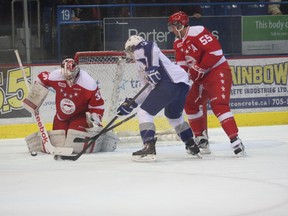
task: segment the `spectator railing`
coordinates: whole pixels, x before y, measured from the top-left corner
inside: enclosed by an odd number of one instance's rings
[[[104,20],[94,21],[71,21],[71,10],[74,8],[107,8],[111,9],[122,8],[129,8],[129,16],[134,17],[139,16],[135,12],[136,7],[161,7],[161,8],[165,7],[182,6],[180,7],[196,6],[200,5],[202,10],[203,16],[232,16],[239,15],[237,16],[260,15],[268,15],[268,4],[288,4],[288,2],[281,2],[277,3],[273,2],[212,2],[195,2],[191,3],[183,2],[177,3],[146,3],[114,4],[86,5],[61,5],[57,6],[57,41],[58,59],[60,58],[61,48],[61,33],[60,29],[62,25],[88,24],[102,24]],[[168,17],[170,14],[165,15]]]

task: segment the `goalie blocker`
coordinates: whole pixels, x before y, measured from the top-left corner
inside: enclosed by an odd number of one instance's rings
[[[67,137],[65,137],[65,130],[57,130],[47,131],[51,141],[51,144],[55,147],[73,148],[73,153],[77,153],[81,152],[84,147],[88,144],[86,143],[77,143],[72,141],[77,137],[86,138],[91,137],[100,132],[99,130],[95,131],[95,130],[89,132],[85,132],[72,129],[69,129],[67,133]],[[116,149],[119,139],[115,133],[110,131],[100,136],[97,140],[91,147],[87,149],[86,153],[108,152],[112,152]],[[41,143],[41,135],[39,131],[30,135],[25,138],[29,151],[30,152],[41,152],[46,153],[45,149]]]
[[[35,82],[35,83],[32,87],[31,91],[29,91],[27,98],[26,97],[23,101],[23,107],[27,110],[32,113],[36,113],[34,112],[37,111],[42,104],[46,97],[49,92],[49,90],[38,82]]]

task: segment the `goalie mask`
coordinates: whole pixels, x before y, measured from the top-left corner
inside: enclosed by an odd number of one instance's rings
[[[176,29],[181,39],[180,31],[182,30],[189,25],[189,18],[187,14],[181,11],[180,11],[171,15],[168,20],[168,28],[169,32],[173,32],[173,27],[176,27]]]
[[[61,73],[63,77],[66,81],[67,83],[70,87],[74,84],[77,77],[80,71],[80,69],[76,62],[71,58],[66,58],[68,59],[64,59],[61,65]]]
[[[125,46],[125,52],[128,58],[134,59],[133,53],[135,49],[135,45],[136,46],[140,43],[146,40],[140,36],[134,35],[133,35],[126,41]]]

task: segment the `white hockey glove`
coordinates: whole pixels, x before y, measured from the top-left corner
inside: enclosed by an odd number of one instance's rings
[[[145,70],[146,74],[146,78],[148,82],[152,85],[156,85],[161,79],[161,75],[158,71],[158,67],[156,66],[151,66],[153,67],[148,68]]]
[[[88,125],[89,128],[96,127],[97,127],[101,126],[101,122],[100,117],[97,113],[94,113],[86,112],[86,121]]]
[[[28,94],[27,99],[26,97],[23,101],[23,107],[27,110],[32,113],[36,113],[34,112],[37,111],[42,104],[46,97],[49,92],[49,90],[41,84],[39,82],[35,82],[35,83],[32,87],[31,91]]]
[[[88,125],[88,126],[89,127],[84,129],[89,133],[89,137],[94,136],[99,133],[100,133],[100,131],[104,128],[101,125],[100,117],[99,117],[97,113],[92,113],[86,112],[86,121]]]

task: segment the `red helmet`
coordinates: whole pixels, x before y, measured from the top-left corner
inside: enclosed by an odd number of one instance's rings
[[[180,12],[177,12],[173,14],[169,17],[168,24],[171,25],[179,25],[188,26],[189,24],[189,18],[187,14],[182,11],[178,11]]]

